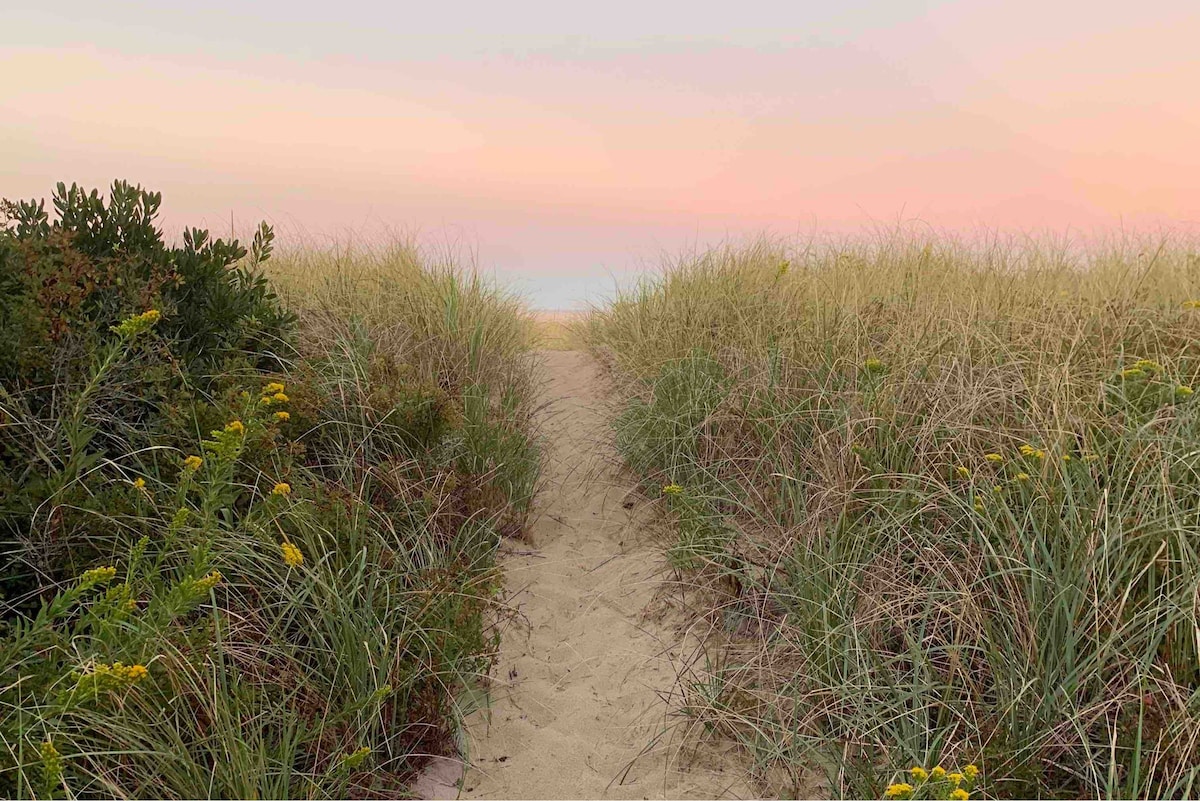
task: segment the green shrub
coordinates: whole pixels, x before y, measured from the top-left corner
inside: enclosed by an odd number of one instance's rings
[[[282,307],[257,267],[270,256],[274,232],[266,224],[261,225],[249,252],[236,241],[213,240],[204,229],[185,229],[182,246],[167,246],[155,224],[162,196],[116,180],[106,201],[98,192],[58,184],[53,200],[55,217],[52,221],[43,201],[3,201],[4,226],[0,234],[0,285],[9,290],[0,311],[0,331],[7,333],[0,345],[0,382],[30,386],[53,381],[65,355],[81,358],[114,320],[151,308],[163,312],[165,321],[159,330],[178,366],[193,383],[242,354],[265,354],[279,349],[295,321]]]
[[[450,747],[458,714],[455,697],[488,670],[497,645],[493,621],[500,580],[493,561],[500,530],[522,516],[540,462],[528,423],[526,342],[514,336],[507,354],[487,365],[500,379],[492,392],[475,390],[484,370],[463,363],[450,374],[389,338],[395,327],[348,312],[299,330],[255,270],[271,249],[266,228],[245,261],[237,244],[219,245],[192,231],[181,248],[167,248],[149,227],[159,199],[117,183],[111,202],[60,189],[60,226],[29,204],[17,207],[0,241],[6,281],[20,290],[4,311],[43,300],[66,274],[53,269],[69,262],[81,278],[26,329],[18,313],[2,321],[25,337],[10,348],[0,389],[0,508],[4,561],[0,568],[0,795],[7,797],[339,797],[401,793],[423,760]],[[468,333],[441,329],[422,343],[426,349],[467,350]],[[477,296],[496,326],[519,333],[516,310]],[[158,280],[166,269],[191,277],[177,288]],[[322,311],[308,306],[302,316],[321,319]],[[274,351],[293,341],[285,359]]]

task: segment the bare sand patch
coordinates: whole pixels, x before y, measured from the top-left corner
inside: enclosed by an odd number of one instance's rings
[[[663,578],[664,562],[653,542],[654,508],[635,492],[632,480],[618,467],[605,408],[604,379],[592,358],[578,351],[545,352],[548,459],[536,522],[531,526],[528,543],[509,542],[504,567],[521,623],[507,630],[492,686],[490,707],[469,717],[470,761],[462,786],[466,798],[622,798],[745,797],[751,793],[734,752],[706,742],[699,749],[678,747],[690,738],[686,723],[670,716],[667,700],[685,647],[675,626],[647,615]]]

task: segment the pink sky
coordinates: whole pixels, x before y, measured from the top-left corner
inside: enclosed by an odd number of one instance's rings
[[[481,5],[476,27],[463,24],[470,6],[399,14],[364,0],[327,5],[212,3],[189,13],[130,1],[17,8],[0,34],[0,116],[0,195],[45,196],[58,179],[102,186],[121,176],[164,192],[166,224],[267,220],[317,236],[390,227],[463,240],[479,251],[480,264],[528,288],[538,304],[560,306],[605,283],[606,270],[619,274],[685,244],[759,232],[838,231],[914,218],[946,229],[1195,226],[1200,220],[1200,3],[1160,0],[1132,4],[855,0],[843,14],[780,4],[733,4],[721,14],[612,4],[606,16],[580,17],[551,4],[516,4],[504,18]]]

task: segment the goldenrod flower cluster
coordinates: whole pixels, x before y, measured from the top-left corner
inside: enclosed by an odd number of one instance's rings
[[[223,578],[222,574],[218,571],[214,570],[202,577],[191,581],[189,588],[190,594],[196,597],[207,594],[211,589],[221,582]]]
[[[677,484],[672,483],[664,486],[662,489],[662,495],[675,496],[683,494],[683,487]]]
[[[984,455],[984,459],[990,462],[998,464],[1003,462],[1003,456],[999,453],[995,452],[991,452]]]
[[[277,411],[274,415],[275,419],[279,422],[287,422],[290,418],[290,414],[286,411]]]
[[[353,770],[361,765],[362,763],[371,752],[370,748],[366,746],[362,746],[353,752],[345,755],[342,759],[342,764],[345,768]]]
[[[136,489],[143,490],[146,486],[146,482],[144,478],[138,477],[132,481],[132,486]]]
[[[124,339],[131,339],[145,332],[161,319],[161,313],[155,309],[150,309],[140,314],[131,316],[127,318],[117,325],[110,329]]]
[[[264,405],[270,405],[274,403],[287,403],[290,399],[285,393],[285,385],[278,382],[270,382],[263,388],[260,403]]]
[[[235,433],[241,435],[245,433],[245,425],[239,420],[233,420],[225,426],[225,432]]]
[[[112,579],[116,574],[116,568],[111,566],[105,566],[87,570],[82,575],[80,579],[80,587],[88,587],[100,583],[106,582]]]
[[[965,801],[970,798],[970,790],[979,774],[978,768],[974,764],[966,766],[961,772],[947,772],[941,765],[928,770],[918,765],[910,769],[911,782],[899,782],[889,785],[885,794],[886,798],[895,799],[911,799],[916,797],[942,799],[951,799],[955,801]]]
[[[1134,369],[1138,369],[1148,373],[1162,372],[1162,365],[1154,360],[1146,359],[1140,359],[1134,363]]]
[[[190,455],[185,458],[183,463],[186,471],[193,472],[198,471],[203,463],[203,459],[197,455]]]
[[[1045,451],[1027,444],[1022,444],[1019,448],[1020,453],[1024,456],[1034,458],[1041,460],[1045,458]]]
[[[1175,393],[1176,397],[1181,399],[1191,397],[1194,393],[1193,388],[1187,385],[1181,385],[1175,388]]]
[[[290,542],[285,541],[280,545],[283,561],[290,567],[297,568],[303,565],[304,559],[303,553],[297,546]]]
[[[967,479],[971,478],[971,472],[967,467],[959,465],[955,467],[955,472],[960,478]]]
[[[53,788],[60,783],[62,775],[62,758],[59,752],[49,739],[41,743],[39,750],[42,763],[42,774],[43,786],[48,789]]]
[[[285,496],[290,495],[292,490],[291,486],[285,482],[280,482],[275,484],[271,492],[272,495],[281,496]]]
[[[77,678],[76,688],[87,693],[95,695],[100,693],[128,688],[146,678],[149,674],[148,669],[143,665],[137,664],[127,666],[118,661],[111,664],[97,663],[90,666]]]

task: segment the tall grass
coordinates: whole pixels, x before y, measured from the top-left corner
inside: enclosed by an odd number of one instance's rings
[[[530,321],[517,301],[453,264],[430,264],[411,249],[375,254],[294,253],[279,261],[277,280],[298,323],[253,353],[206,353],[215,372],[181,382],[165,327],[182,311],[164,306],[108,334],[106,319],[74,371],[57,370],[63,345],[47,340],[54,384],[31,385],[18,376],[0,386],[0,484],[3,488],[0,617],[0,791],[20,797],[334,797],[401,794],[426,758],[455,747],[459,695],[488,671],[497,643],[495,550],[502,532],[522,525],[541,464],[533,429]],[[31,256],[61,246],[84,277],[94,269],[65,233],[59,240],[3,230],[0,264],[17,285],[45,291]],[[246,318],[234,323],[257,332],[264,321]],[[185,312],[201,317],[218,313],[197,306]]]
[[[765,240],[686,256],[592,315],[585,333],[622,382],[628,403],[616,426],[621,451],[652,492],[673,484],[662,500],[680,528],[669,554],[719,636],[708,660],[685,676],[688,713],[738,739],[786,794],[817,770],[835,795],[878,796],[911,765],[979,763],[984,793],[998,797],[1194,795],[1200,770],[1200,412],[1191,395],[1200,370],[1200,256],[1187,243],[1122,241],[1083,249],[1032,241],[965,243],[887,236],[877,241],[821,246]]]

